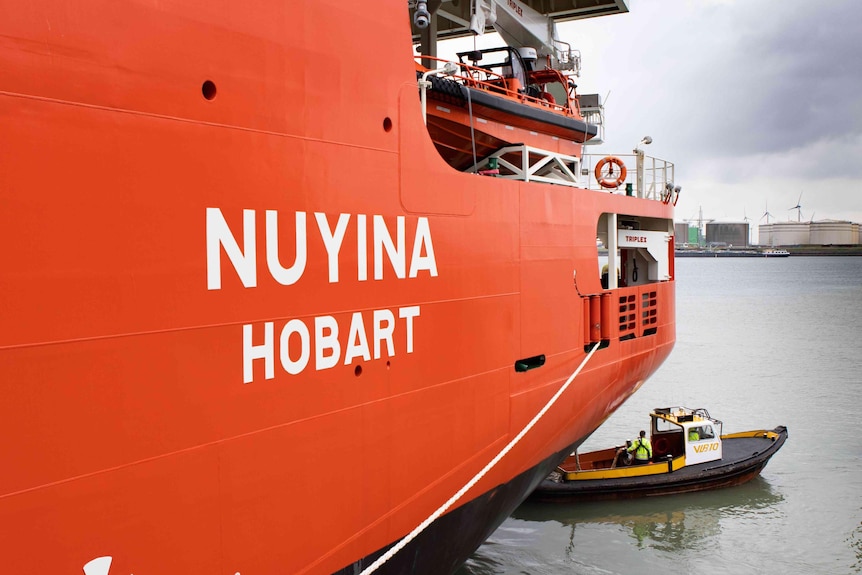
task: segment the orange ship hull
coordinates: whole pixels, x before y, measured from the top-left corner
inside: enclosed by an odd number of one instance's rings
[[[329,573],[357,568],[406,534],[470,479],[534,416],[584,358],[589,328],[583,296],[603,292],[596,269],[596,221],[605,212],[671,220],[671,207],[650,200],[458,173],[441,160],[422,123],[403,2],[387,2],[371,17],[360,4],[259,2],[252,8],[207,2],[176,4],[92,2],[71,9],[66,1],[42,0],[19,6],[9,2],[0,29],[0,183],[2,251],[0,369],[3,403],[0,488],[0,545],[8,573],[77,573],[94,559],[110,556],[110,574]],[[652,283],[658,311],[651,335],[620,340],[617,325],[571,388],[524,439],[439,521],[381,570],[445,573],[461,563],[575,444],[583,440],[661,364],[674,343],[674,283]],[[513,369],[517,360],[544,354],[546,365],[524,373]]]

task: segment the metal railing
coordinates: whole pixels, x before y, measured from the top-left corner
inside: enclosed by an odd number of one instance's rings
[[[674,164],[665,160],[646,155],[641,152],[627,154],[613,154],[613,156],[622,160],[627,169],[627,174],[625,179],[618,188],[605,188],[599,185],[595,172],[595,165],[609,155],[603,154],[583,154],[581,164],[581,176],[585,178],[584,184],[587,189],[633,196],[641,198],[665,201],[668,184],[674,185],[675,179],[675,171]]]
[[[537,107],[548,108],[562,115],[576,117],[580,114],[577,101],[567,98],[566,102],[553,102],[541,97],[527,95],[524,91],[518,80],[493,71],[486,67],[476,66],[435,57],[416,55],[415,59],[417,64],[423,67],[427,64],[440,66],[439,68],[427,70],[432,74],[447,78],[466,86],[505,96],[522,103],[526,103]],[[445,65],[457,66],[457,71],[443,72]]]

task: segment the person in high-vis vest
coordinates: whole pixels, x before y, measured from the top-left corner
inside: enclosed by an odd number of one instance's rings
[[[632,444],[627,451],[634,454],[634,464],[644,464],[649,463],[652,457],[652,450],[650,442],[646,437],[645,431],[641,429],[639,436]]]

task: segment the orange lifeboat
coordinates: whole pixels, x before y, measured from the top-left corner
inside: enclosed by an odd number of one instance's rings
[[[460,52],[457,73],[449,75],[428,75],[427,112],[428,131],[444,159],[457,169],[465,169],[474,163],[474,158],[482,158],[501,148],[517,143],[523,143],[543,149],[578,156],[582,144],[595,136],[599,128],[584,121],[579,111],[574,86],[565,75],[554,69],[534,69],[535,58],[524,57],[521,51],[508,47]],[[418,65],[417,76],[429,71]]]

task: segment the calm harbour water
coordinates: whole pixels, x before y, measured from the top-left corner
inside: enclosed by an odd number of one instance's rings
[[[746,485],[707,492],[618,502],[522,505],[473,556],[457,575],[566,574],[596,575],[701,571],[716,574],[862,574],[862,265],[862,257],[791,257],[778,259],[744,258],[689,258],[677,260],[677,343],[673,352],[661,369],[582,446],[583,451],[621,444],[647,425],[650,408],[675,405],[705,408],[724,423],[724,433],[786,425],[790,436],[758,478]]]

